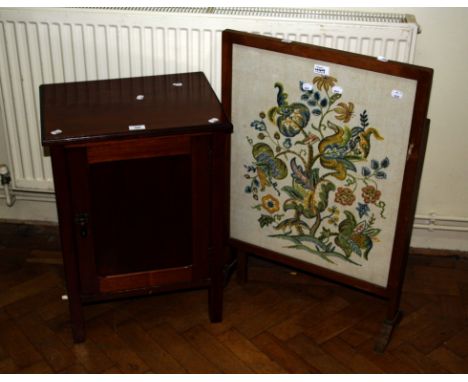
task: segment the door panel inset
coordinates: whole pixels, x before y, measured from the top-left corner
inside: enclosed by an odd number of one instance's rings
[[[91,199],[91,215],[90,220],[93,228],[97,274],[103,276],[187,266],[193,263],[191,225],[192,218],[191,159],[189,155],[171,156],[98,163],[90,165],[90,185],[93,192]]]

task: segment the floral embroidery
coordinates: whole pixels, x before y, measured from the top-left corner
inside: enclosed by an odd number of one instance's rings
[[[326,91],[327,91],[334,86],[337,81],[337,79],[333,77],[329,76],[318,76],[313,79],[313,84],[315,84],[319,90],[322,90],[322,88]]]
[[[258,132],[255,139],[246,137],[251,147],[252,163],[245,164],[247,184],[244,189],[256,202],[251,207],[259,212],[258,222],[261,228],[269,230],[269,237],[289,241],[288,248],[304,251],[335,265],[337,259],[359,266],[358,258],[367,260],[381,230],[378,226],[380,219],[384,219],[385,204],[379,183],[386,180],[390,159],[369,159],[372,142],[384,140],[377,128],[371,126],[366,109],[359,113],[359,121],[352,122],[356,115],[354,102],[338,102],[342,94],[330,94],[329,90],[339,81],[331,76],[318,76],[312,79],[315,89],[304,86],[305,81],[298,82],[301,95],[299,102],[290,102],[282,84],[275,83],[276,105],[259,114],[260,119],[254,119],[250,126]]]
[[[251,127],[252,127],[259,131],[265,131],[267,128],[263,120],[259,121],[260,120],[255,120],[251,123]]]
[[[362,218],[364,216],[368,216],[370,209],[367,203],[361,203],[359,202],[357,207],[356,209],[358,212],[360,218]]]
[[[280,207],[280,205],[279,201],[275,197],[270,194],[269,194],[262,197],[262,207],[270,213],[272,214],[278,211]]]
[[[381,192],[378,190],[373,186],[370,185],[365,187],[362,190],[362,196],[366,204],[367,203],[376,203],[380,198]]]
[[[338,104],[338,105],[334,110],[337,115],[338,116],[335,116],[336,119],[341,121],[344,123],[348,123],[353,116],[354,115],[353,110],[354,112],[354,105],[351,101],[347,104],[342,102]]]
[[[354,195],[352,190],[348,188],[338,187],[337,191],[335,195],[335,202],[339,203],[345,206],[348,205],[352,205],[356,199]]]

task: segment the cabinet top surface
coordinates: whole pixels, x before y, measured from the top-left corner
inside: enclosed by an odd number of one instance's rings
[[[215,132],[220,131],[231,132],[231,126],[213,90],[202,72],[131,78],[80,82],[44,85],[40,86],[41,106],[42,144],[47,145],[120,137],[126,137],[168,135],[183,133]]]

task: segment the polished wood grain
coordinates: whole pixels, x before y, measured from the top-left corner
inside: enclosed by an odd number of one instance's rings
[[[410,255],[402,291],[401,308],[405,313],[386,352],[380,355],[374,351],[374,337],[380,329],[379,319],[386,316],[385,300],[255,257],[250,257],[249,283],[239,285],[233,277],[225,289],[223,323],[208,323],[206,291],[192,290],[185,293],[170,293],[85,306],[83,310],[87,321],[88,337],[85,343],[75,344],[69,334],[70,324],[67,303],[60,298],[65,292],[64,265],[48,260],[61,258],[58,228],[7,224],[0,224],[0,280],[3,284],[0,295],[0,373],[314,373],[468,373],[468,258]]]
[[[229,177],[227,171],[229,164],[229,134],[233,129],[203,72],[172,75],[44,85],[40,88],[41,106],[42,144],[50,149],[57,195],[57,206],[62,237],[64,261],[74,338],[77,343],[86,339],[82,304],[139,295],[145,295],[172,290],[203,287],[208,289],[208,308],[211,321],[218,322],[222,319],[223,271],[227,250],[227,218]],[[142,129],[132,130],[129,125],[145,125]]]
[[[230,125],[214,92],[202,72],[118,79],[40,85],[42,126],[42,142],[48,145],[99,140],[112,138],[122,138],[170,135],[174,134],[203,132],[230,131]],[[145,125],[145,130],[129,131],[129,125]],[[207,123],[211,118],[217,118],[217,123]],[[137,95],[144,95],[143,100],[136,100]],[[56,130],[62,130],[60,134],[51,134]],[[180,82],[181,86],[174,85]]]

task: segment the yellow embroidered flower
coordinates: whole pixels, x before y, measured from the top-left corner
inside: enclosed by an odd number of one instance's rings
[[[323,90],[321,89],[324,88],[326,92],[327,91],[334,86],[337,80],[336,78],[329,76],[318,76],[313,79],[313,84],[315,84],[319,90]]]
[[[335,116],[335,118],[345,123],[349,122],[352,117],[353,117],[354,113],[354,105],[351,101],[347,104],[342,102],[340,102],[337,107],[334,108],[334,110],[337,114],[337,116]]]
[[[262,197],[262,207],[270,213],[272,214],[278,211],[280,207],[280,205],[279,200],[270,194],[268,194]]]

